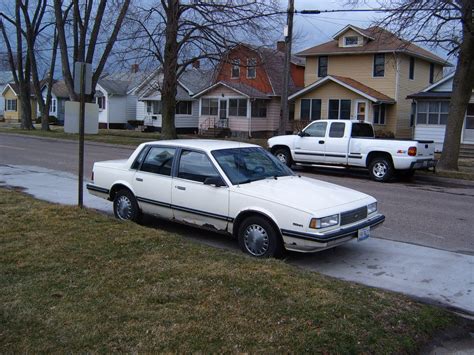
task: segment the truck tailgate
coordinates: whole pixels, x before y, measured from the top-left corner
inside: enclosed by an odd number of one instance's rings
[[[417,156],[420,157],[430,158],[434,157],[435,145],[433,141],[423,141],[419,140],[421,141],[417,141]]]

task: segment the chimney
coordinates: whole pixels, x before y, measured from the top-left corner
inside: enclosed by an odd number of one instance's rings
[[[137,73],[139,70],[139,64],[132,64],[131,67],[131,72],[133,73]]]
[[[285,52],[286,46],[286,45],[285,41],[277,41],[277,50],[280,52]]]
[[[192,63],[192,67],[196,69],[199,69],[200,67],[200,61],[198,60],[196,60]]]

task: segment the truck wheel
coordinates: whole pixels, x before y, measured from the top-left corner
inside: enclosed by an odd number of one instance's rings
[[[286,148],[278,148],[274,153],[275,157],[281,162],[286,165],[286,166],[291,167],[293,161],[292,160],[291,154],[289,150]]]
[[[136,200],[132,193],[129,190],[123,189],[117,192],[114,199],[113,204],[113,208],[115,217],[121,220],[129,220],[134,222],[138,222],[140,215],[140,211]]]
[[[391,162],[387,158],[383,157],[376,157],[370,162],[369,169],[369,173],[372,179],[379,182],[386,182],[391,179],[393,175],[394,169]]]
[[[240,226],[238,232],[238,239],[239,245],[242,251],[252,256],[260,258],[273,257],[278,257],[282,256],[284,250],[282,241],[272,225],[265,218],[258,216],[252,216],[245,219]]]

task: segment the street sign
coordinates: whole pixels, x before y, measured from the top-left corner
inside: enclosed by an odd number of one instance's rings
[[[80,103],[73,101],[66,101],[65,106],[64,132],[76,134],[79,133],[79,125],[80,113]],[[98,134],[98,114],[99,112],[98,105],[94,103],[85,103],[85,115],[84,134]]]
[[[80,62],[75,62],[74,67],[74,92],[79,95],[81,92],[81,74],[83,75],[84,85],[84,94],[89,96],[92,92],[92,66],[90,63]]]

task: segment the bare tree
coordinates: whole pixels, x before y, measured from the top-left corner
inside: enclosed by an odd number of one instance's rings
[[[392,10],[377,23],[382,26],[391,29],[399,36],[414,42],[424,43],[434,48],[438,47],[447,51],[450,56],[457,57],[457,62],[447,122],[442,155],[437,168],[443,170],[458,170],[458,161],[463,122],[468,103],[472,92],[474,80],[474,45],[473,0],[383,0],[378,2],[382,8]],[[348,1],[352,5],[365,2],[362,0]]]
[[[10,65],[15,82],[19,89],[19,94],[21,103],[21,116],[22,128],[29,129],[33,128],[32,123],[31,114],[32,114],[30,101],[32,92],[35,95],[42,115],[42,130],[49,130],[49,110],[51,99],[51,90],[49,90],[44,101],[41,90],[43,83],[51,87],[53,79],[57,45],[56,39],[53,40],[53,47],[51,50],[47,49],[48,69],[45,76],[47,79],[43,82],[43,77],[39,75],[40,66],[38,59],[37,43],[42,35],[44,39],[40,46],[48,45],[55,32],[47,29],[55,23],[45,21],[45,17],[47,13],[48,0],[38,0],[33,6],[29,1],[17,0],[15,3],[15,16],[9,16],[4,12],[1,13],[2,19],[13,26],[17,48],[15,60],[11,45],[11,41],[8,36],[5,26],[2,26],[3,37],[6,44]],[[45,51],[43,47],[41,50]]]
[[[92,89],[94,90],[104,68],[108,58],[116,41],[129,7],[130,0],[117,0],[109,3],[109,6],[107,0],[90,0],[86,1],[76,0],[62,1],[64,0],[54,0],[54,7],[60,52],[61,56],[63,77],[69,93],[70,99],[78,101],[78,95],[74,92],[73,71],[70,60],[70,53],[69,49],[72,48],[72,62],[82,62],[93,63],[95,67],[92,78]],[[101,34],[108,37],[104,42],[105,46],[100,48],[101,52],[99,58],[96,58],[96,51],[100,46],[99,39]],[[105,26],[105,15],[109,13],[117,16]],[[72,43],[68,42],[66,33],[70,33],[72,37]],[[71,16],[67,16],[67,10],[72,7]],[[93,94],[86,99],[90,102],[93,98]],[[108,28],[112,29],[110,32]]]
[[[158,0],[153,5],[146,8],[136,7],[129,18],[136,24],[136,39],[133,47],[134,51],[153,58],[160,64],[163,74],[163,82],[161,86],[162,108],[162,133],[164,138],[176,138],[175,115],[177,84],[178,79],[187,67],[198,60],[205,59],[216,62],[220,60],[223,54],[229,47],[247,38],[250,32],[253,38],[260,42],[264,41],[281,24],[281,11],[277,0],[262,1],[248,0],[243,1],[231,0],[226,1],[214,0],[195,0],[186,2],[178,0]]]

